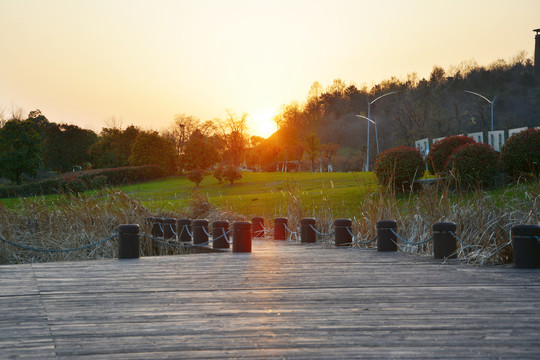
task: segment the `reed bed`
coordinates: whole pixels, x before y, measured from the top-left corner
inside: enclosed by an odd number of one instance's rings
[[[193,193],[189,205],[177,212],[151,212],[138,201],[128,196],[124,192],[111,189],[92,194],[62,195],[52,199],[49,197],[21,198],[15,208],[9,209],[0,204],[0,236],[9,241],[34,248],[58,250],[65,250],[77,248],[92,244],[116,234],[118,224],[140,224],[143,232],[149,235],[150,229],[146,219],[153,216],[169,217],[206,218],[212,221],[224,219],[241,219],[238,215],[226,210],[219,210],[212,206],[204,195]],[[112,258],[117,257],[118,244],[115,238],[84,250],[60,252],[51,252],[22,249],[6,243],[0,244],[0,264],[65,261]],[[205,251],[197,248],[169,248],[155,245],[144,235],[141,239],[141,252],[142,256],[168,254],[184,254]]]
[[[458,240],[458,257],[461,261],[474,265],[500,264],[513,262],[510,232],[512,226],[520,224],[540,224],[540,183],[534,184],[522,184],[515,187],[506,189],[501,193],[493,194],[480,190],[469,192],[462,192],[451,189],[446,185],[440,186],[429,186],[419,191],[412,191],[408,194],[397,194],[394,189],[381,189],[371,194],[355,209],[351,209],[350,217],[353,221],[353,231],[359,241],[366,241],[376,237],[376,222],[382,219],[392,219],[397,221],[399,235],[410,242],[420,242],[432,237],[432,225],[436,222],[449,221],[457,224],[456,236]],[[328,233],[335,219],[333,209],[313,207],[311,216],[317,219],[319,231]],[[433,255],[431,242],[421,245],[408,245],[398,241],[401,251]],[[292,210],[304,208],[298,196],[291,194]],[[299,226],[299,214],[289,214],[289,218],[294,220],[290,226],[295,228]],[[332,246],[333,238],[319,238]],[[374,247],[375,243],[357,246]]]
[[[461,192],[444,187],[433,186],[408,194],[397,193],[392,189],[380,189],[369,194],[355,206],[344,209],[344,203],[328,201],[323,195],[321,201],[305,200],[299,188],[292,182],[282,192],[283,200],[275,211],[274,217],[286,216],[289,220],[288,225],[289,229],[298,229],[301,218],[310,217],[316,218],[318,230],[323,233],[331,233],[336,214],[347,213],[353,221],[353,231],[361,242],[372,239],[376,236],[375,222],[382,219],[395,219],[398,224],[398,233],[404,238],[415,243],[430,237],[433,223],[441,221],[451,221],[457,224],[456,234],[460,241],[458,256],[462,261],[476,265],[512,263],[512,250],[509,244],[511,226],[518,224],[540,224],[540,184],[524,184],[492,194],[479,190],[472,192]],[[71,249],[94,243],[113,235],[120,224],[140,224],[144,233],[151,233],[146,218],[155,216],[198,219],[238,221],[250,219],[260,214],[239,214],[230,207],[213,205],[205,194],[196,191],[185,195],[189,200],[183,207],[174,211],[150,211],[140,202],[118,190],[108,189],[97,193],[21,199],[14,208],[8,209],[0,204],[0,236],[9,241],[38,248],[55,249]],[[118,249],[117,242],[112,240],[84,250],[54,253],[23,250],[8,244],[0,245],[0,264],[116,258]],[[144,236],[141,241],[141,255],[184,254],[201,251],[193,248],[161,250]],[[402,251],[432,255],[431,243],[415,246],[399,244]],[[325,241],[330,247],[333,243],[333,237],[319,237],[319,241]],[[266,228],[272,228],[273,218],[265,218]],[[371,244],[362,246],[374,247],[375,243]]]

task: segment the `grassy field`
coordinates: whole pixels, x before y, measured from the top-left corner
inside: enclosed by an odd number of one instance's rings
[[[150,209],[157,211],[177,212],[191,201],[193,192],[199,193],[207,197],[210,203],[221,208],[226,208],[234,212],[248,216],[261,216],[265,217],[282,216],[286,213],[292,197],[300,195],[305,212],[321,207],[330,208],[334,216],[345,216],[361,202],[368,193],[372,193],[376,188],[376,179],[372,173],[257,173],[246,172],[240,181],[232,185],[228,183],[218,184],[217,180],[211,176],[206,176],[198,189],[184,177],[178,177],[141,184],[122,187],[123,191],[130,196],[140,201]]]

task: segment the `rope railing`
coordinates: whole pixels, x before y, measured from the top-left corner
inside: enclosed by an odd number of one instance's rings
[[[351,231],[352,230],[348,227],[346,227],[346,228],[348,232],[351,236],[354,244],[365,245],[369,244],[373,242],[377,239],[377,237],[376,235],[373,239],[365,241],[360,241],[358,235],[355,236]]]
[[[145,233],[146,232],[143,232],[139,234],[151,240],[156,242],[170,247],[179,248],[194,247],[207,245],[213,242],[215,240],[213,239],[209,240],[205,242],[196,244],[190,244],[184,243],[176,244],[164,241],[163,239],[158,237],[154,237]]]
[[[206,227],[204,226],[201,227],[203,231],[207,237],[213,237],[211,236],[213,235],[208,232]]]
[[[183,227],[186,231],[188,235],[188,236],[192,238],[193,236],[194,235],[190,232],[189,227],[188,225],[183,225]]]
[[[265,224],[260,224],[260,225],[263,229],[264,236],[269,236],[267,235],[271,233],[275,230],[273,229],[268,229],[263,225]]]
[[[232,231],[230,230],[226,232],[225,229],[226,228],[221,228],[222,230],[222,235],[220,236],[224,237],[225,241],[230,245],[232,245],[232,241],[229,240],[227,236],[227,235]]]
[[[463,249],[470,248],[479,248],[482,246],[480,245],[467,244],[460,238],[452,231],[449,231],[449,232],[455,240],[457,240],[461,245]]]
[[[417,242],[412,242],[402,237],[392,228],[388,228],[395,236],[403,242],[409,245],[415,246],[424,244],[432,240],[433,238],[433,236],[432,236],[425,240]]]
[[[232,242],[228,239],[227,235],[230,234],[231,230],[226,232],[224,228],[222,228],[222,235],[215,238],[212,238],[207,241],[202,243],[192,244],[176,244],[165,241],[158,237],[154,237],[144,232],[141,233],[141,235],[151,240],[164,245],[177,248],[194,247],[208,245],[224,237],[226,242],[232,245]],[[203,226],[203,230],[208,237],[212,237],[212,236]],[[186,228],[187,230],[187,225]],[[189,235],[189,230],[188,233]]]
[[[41,252],[58,253],[64,253],[76,251],[83,250],[99,245],[108,241],[120,235],[116,233],[112,235],[105,239],[86,245],[74,248],[64,249],[49,249],[34,247],[26,245],[16,243],[8,240],[0,236],[0,241],[25,250]]]
[[[164,245],[169,246],[167,247],[182,248],[189,247],[190,244],[175,244],[167,242],[158,237],[154,237],[144,232],[143,232],[139,234],[151,240]]]
[[[329,233],[322,233],[318,231],[315,227],[312,226],[314,225],[309,224],[310,227],[317,235],[322,236],[333,236],[335,233],[335,231],[333,231]]]
[[[301,233],[297,231],[293,231],[287,226],[288,225],[284,223],[283,225],[288,232],[289,232],[292,238],[292,234],[293,235],[295,236],[295,240],[298,241],[298,235]],[[289,239],[290,241],[290,238]]]
[[[170,223],[168,224],[170,228],[172,233],[176,236],[178,235],[176,231],[175,232],[175,227],[172,227],[174,226]]]

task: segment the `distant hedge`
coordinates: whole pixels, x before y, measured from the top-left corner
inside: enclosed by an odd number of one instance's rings
[[[375,164],[375,173],[378,183],[382,186],[396,185],[400,186],[403,182],[408,181],[411,185],[415,178],[419,178],[423,176],[424,162],[422,156],[418,149],[410,147],[402,146],[386,150],[378,155]]]
[[[27,183],[20,185],[6,185],[0,186],[0,198],[30,196],[65,193],[76,193],[88,190],[97,189],[107,186],[112,186],[136,183],[148,181],[160,178],[164,176],[163,171],[158,165],[146,165],[144,166],[136,166],[116,168],[91,170],[73,173],[67,173],[58,177],[41,181]]]
[[[535,176],[539,176],[538,171],[540,164],[540,129],[528,129],[528,130],[515,134],[508,139],[504,144],[501,150],[501,159],[505,170],[514,176],[518,176],[524,174],[529,174],[531,173]]]

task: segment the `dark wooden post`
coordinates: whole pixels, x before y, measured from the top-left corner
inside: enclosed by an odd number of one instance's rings
[[[540,268],[540,226],[536,225],[516,225],[512,227],[511,232],[513,252],[514,262],[516,268]]]
[[[316,241],[316,233],[314,229],[314,228],[316,224],[316,219],[312,218],[303,218],[305,219],[301,219],[301,227],[300,231],[301,235],[301,243],[315,243]]]
[[[163,235],[164,239],[170,240],[175,238],[174,229],[176,221],[176,219],[172,218],[167,218],[163,219]]]
[[[252,231],[252,226],[251,222],[243,221],[233,223],[233,248],[232,250],[234,253],[239,252],[251,252],[252,248],[252,237],[251,239]]]
[[[288,222],[287,218],[280,217],[282,218],[275,218],[274,221],[274,240],[286,240],[286,230],[285,226],[286,226]]]
[[[350,231],[352,226],[352,219],[337,219],[334,221],[335,239],[335,246],[350,246],[352,243],[352,236]]]
[[[212,233],[214,241],[213,242],[213,248],[230,248],[229,244],[227,241],[229,235],[222,235],[228,232],[229,228],[229,221],[213,221],[213,228]]]
[[[451,233],[455,233],[457,227],[455,223],[451,222],[438,222],[433,224],[432,228],[433,232],[433,249],[434,259],[441,259],[448,258],[453,259],[457,258],[457,241],[455,237]]]
[[[139,258],[139,224],[125,224],[118,226],[119,242],[118,259],[128,259]]]
[[[190,233],[189,228],[191,224],[191,219],[176,219],[176,224],[177,240],[181,242],[191,242],[192,240]]]
[[[392,229],[397,232],[397,222],[393,220],[380,220],[376,223],[377,233],[377,251],[386,252],[397,251],[397,236],[389,229]]]
[[[202,244],[208,242],[208,236],[207,234],[209,221],[205,219],[197,219],[193,221],[193,244]]]
[[[264,237],[264,218],[260,217],[255,217],[253,218],[252,219],[252,236],[253,238]]]

